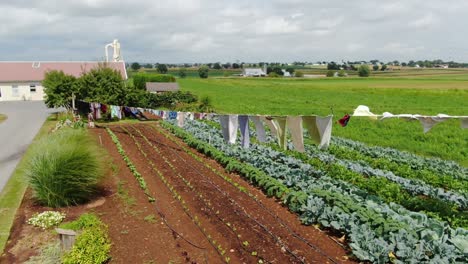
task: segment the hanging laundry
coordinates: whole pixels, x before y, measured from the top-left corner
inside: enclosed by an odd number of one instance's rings
[[[301,152],[305,152],[303,136],[303,132],[302,117],[300,116],[288,116],[286,120],[286,125],[290,131],[292,142],[296,151]]]
[[[274,123],[273,122],[271,117],[263,116],[259,116],[260,120],[266,124],[270,131],[271,136],[276,138],[277,134],[276,127]]]
[[[249,119],[253,121],[255,125],[256,129],[257,139],[258,141],[263,143],[266,142],[266,134],[264,126],[262,122],[261,121],[259,116],[249,116]]]
[[[328,148],[331,139],[332,125],[332,116],[323,117],[313,116],[305,116],[301,118],[303,119],[304,126],[308,131],[313,141],[317,143],[321,149],[324,148]]]
[[[190,120],[194,120],[194,114],[190,112],[187,112],[185,117]]]
[[[272,121],[275,127],[276,133],[276,137],[278,141],[279,146],[284,149],[286,150],[287,148],[287,144],[286,146],[287,141],[286,136],[287,138],[286,127],[286,117],[274,117]]]
[[[177,123],[179,127],[183,127],[184,125],[185,117],[186,113],[182,112],[177,112]]]
[[[95,118],[97,119],[101,119],[101,104],[99,103],[95,103],[95,108],[94,106],[95,112]]]
[[[369,117],[373,119],[377,119],[378,115],[376,115],[371,112],[370,111],[369,107],[363,105],[359,105],[354,111],[353,116],[360,116]]]
[[[219,115],[219,121],[221,125],[224,140],[228,143],[231,144],[235,144],[237,138],[238,120],[238,115]]]
[[[177,112],[173,111],[170,111],[168,114],[168,118],[169,120],[173,120],[177,119]]]
[[[107,113],[107,107],[108,109],[107,105],[103,104],[101,104],[101,111],[103,114]]]
[[[196,120],[200,120],[201,118],[201,114],[199,113],[194,113],[194,119]]]
[[[351,116],[348,114],[346,114],[343,118],[339,119],[338,122],[342,127],[346,127],[348,123],[350,120]]]
[[[111,105],[110,106],[111,114],[111,118],[117,118],[121,119],[120,108],[119,106]]]
[[[426,133],[430,131],[436,124],[443,122],[451,118],[450,117],[450,116],[443,114],[439,114],[436,116],[426,116],[414,115],[414,118],[418,120],[419,120],[423,127],[424,133]]]
[[[241,146],[245,148],[249,148],[250,144],[249,124],[249,117],[245,115],[239,115],[238,118],[239,126],[241,134]]]

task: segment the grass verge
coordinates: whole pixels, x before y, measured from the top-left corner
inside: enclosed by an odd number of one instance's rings
[[[3,251],[9,236],[10,230],[17,210],[20,205],[27,186],[27,184],[24,176],[24,172],[29,160],[32,158],[31,148],[30,146],[17,166],[11,177],[0,194],[0,251],[3,255]],[[49,118],[43,125],[39,132],[31,144],[31,146],[35,144],[40,139],[47,135],[47,132],[55,126],[55,119]]]

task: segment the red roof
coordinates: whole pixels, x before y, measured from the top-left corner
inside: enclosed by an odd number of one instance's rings
[[[83,71],[86,72],[94,68],[97,68],[100,62],[0,62],[0,82],[42,81],[46,72],[53,70],[60,70],[67,74],[79,77],[82,75]],[[118,70],[121,74],[123,79],[128,79],[124,62],[107,62],[108,67]]]

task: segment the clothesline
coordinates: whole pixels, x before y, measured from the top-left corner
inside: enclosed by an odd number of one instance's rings
[[[380,115],[372,113],[368,107],[364,105],[360,105],[354,110],[353,117],[367,117],[377,119],[380,117],[380,121],[389,118],[396,118],[408,120],[408,121],[417,120],[422,124],[424,132],[425,133],[429,132],[436,124],[443,122],[450,119],[461,119],[461,129],[468,129],[468,116],[452,116],[444,114],[440,114],[433,116],[428,115],[410,114],[393,114],[389,112],[385,112]]]

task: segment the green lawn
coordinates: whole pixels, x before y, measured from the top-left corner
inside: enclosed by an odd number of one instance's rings
[[[404,78],[397,77],[349,78],[289,79],[251,78],[219,78],[199,79],[195,78],[177,79],[182,90],[190,91],[200,96],[210,96],[217,112],[228,113],[287,115],[327,115],[333,113],[337,120],[347,113],[351,114],[358,105],[367,105],[376,115],[387,111],[395,114],[404,113],[434,115],[440,113],[452,115],[468,115],[468,79],[463,77],[451,79],[444,75],[435,75],[429,78],[417,77],[408,75]],[[393,147],[425,155],[455,160],[468,167],[468,130],[461,130],[459,121],[454,120],[437,125],[428,134],[423,134],[420,122],[408,122],[401,120],[376,121],[354,117],[348,127],[334,126],[333,135],[345,137],[376,145]]]
[[[0,114],[0,123],[7,119],[7,116],[6,115]]]
[[[6,242],[7,242],[11,226],[13,222],[16,211],[20,204],[27,186],[24,176],[24,171],[26,168],[27,164],[31,157],[31,151],[28,149],[18,165],[10,179],[0,194],[0,252],[3,252]],[[47,135],[48,131],[54,127],[56,122],[55,120],[49,119],[44,124],[35,138],[32,144],[44,136]]]

